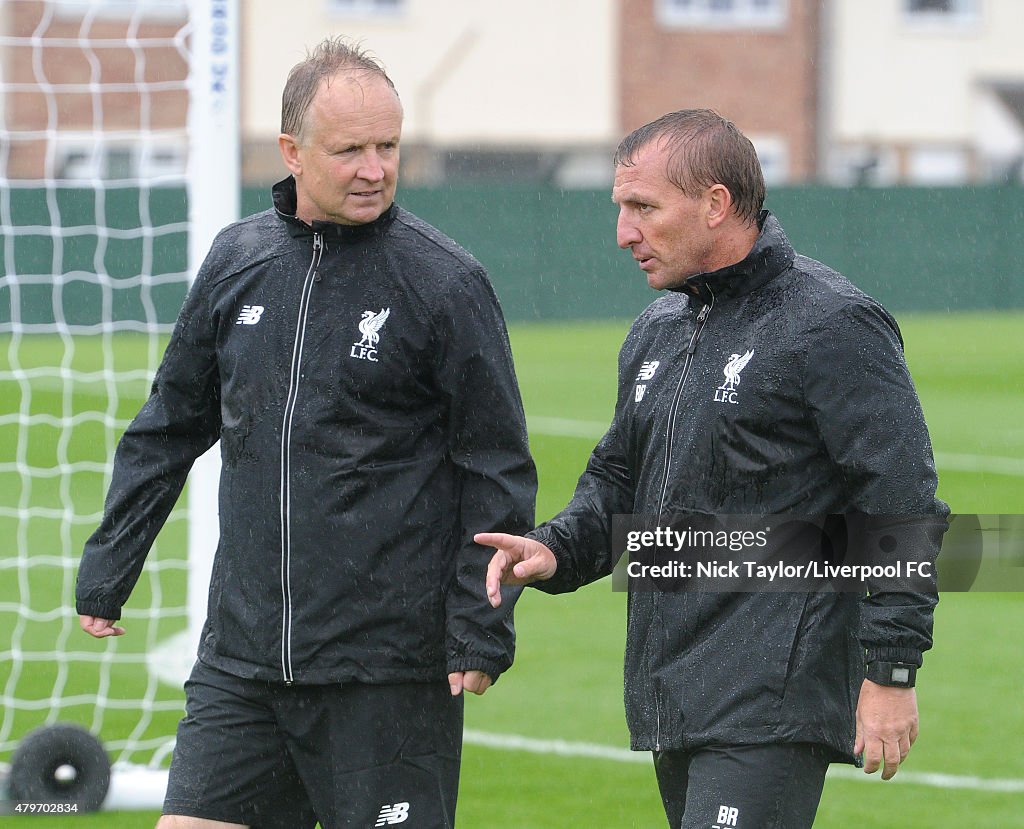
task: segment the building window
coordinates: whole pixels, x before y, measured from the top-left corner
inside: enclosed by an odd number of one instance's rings
[[[912,24],[935,25],[958,25],[977,22],[980,18],[980,0],[903,0],[905,18]]]
[[[129,19],[137,16],[148,19],[167,20],[185,19],[188,13],[188,0],[57,0],[53,7],[59,17],[78,19],[89,13],[101,18],[114,19]]]
[[[755,133],[748,136],[755,148],[766,185],[771,186],[784,185],[790,180],[790,170],[788,143],[785,138],[775,135],[760,135]]]
[[[891,186],[899,181],[899,158],[892,148],[875,145],[848,145],[832,148],[828,157],[828,182],[838,186]]]
[[[778,28],[786,22],[787,10],[787,0],[654,0],[657,4],[657,17],[663,26],[676,28]]]
[[[967,154],[963,149],[952,147],[915,147],[909,151],[907,178],[910,184],[930,186],[939,185],[962,185],[968,181],[970,172]]]
[[[408,0],[328,0],[327,5],[328,10],[332,15],[352,17],[387,17],[400,16],[406,9]]]
[[[101,135],[78,138],[70,136],[61,140],[57,147],[56,178],[65,181],[115,180],[144,182],[151,185],[179,185],[184,182],[187,160],[187,147],[184,142],[170,141],[134,141],[105,140]]]

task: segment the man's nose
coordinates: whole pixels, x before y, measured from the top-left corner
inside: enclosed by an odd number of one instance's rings
[[[376,182],[381,181],[384,177],[384,170],[379,153],[374,149],[370,148],[363,153],[362,162],[359,169],[358,174],[361,179],[372,182]]]
[[[617,243],[619,247],[624,249],[629,247],[642,241],[642,236],[634,223],[622,212],[620,212],[617,223]]]

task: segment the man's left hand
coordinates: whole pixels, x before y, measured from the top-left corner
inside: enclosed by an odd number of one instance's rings
[[[884,686],[865,679],[862,685],[856,713],[856,736],[854,754],[864,753],[864,773],[872,774],[882,765],[882,780],[889,780],[896,774],[898,767],[906,758],[918,734],[918,708],[914,688],[905,688]]]
[[[463,690],[482,696],[492,683],[491,677],[482,671],[470,670],[471,671],[449,673],[448,679],[452,695],[457,696],[461,694]]]

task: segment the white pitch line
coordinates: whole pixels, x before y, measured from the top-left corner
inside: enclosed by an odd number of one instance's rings
[[[551,739],[539,739],[513,734],[499,734],[467,729],[464,732],[464,743],[497,750],[516,751],[536,754],[597,759],[636,764],[653,765],[650,752],[636,751],[598,744]],[[905,770],[898,773],[889,783],[898,782],[909,785],[918,785],[936,788],[983,791],[999,793],[1024,793],[1024,780],[987,778]],[[881,781],[878,775],[867,775],[852,766],[834,764],[829,768],[828,776],[836,779],[863,782]]]
[[[543,434],[549,436],[599,439],[607,430],[609,424],[600,422],[541,416],[532,416],[527,418],[528,430],[532,433]]]
[[[1024,477],[1024,459],[1016,457],[950,453],[936,453],[935,457],[936,463],[940,470],[996,474],[1012,477]],[[530,432],[547,436],[596,439],[602,438],[609,425],[604,422],[540,416],[528,417],[528,427]]]
[[[1024,459],[1019,458],[965,454],[958,454],[936,453],[935,459],[938,468],[954,471],[977,472],[983,472],[1014,477],[1024,477]]]
[[[626,749],[584,742],[573,742],[557,739],[537,739],[520,735],[491,733],[469,729],[464,729],[464,742],[471,744],[494,749],[571,757],[580,757],[630,763],[651,764],[652,760],[649,752],[636,752]]]

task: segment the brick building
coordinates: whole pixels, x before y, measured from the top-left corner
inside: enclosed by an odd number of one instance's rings
[[[669,0],[621,0],[619,36],[619,107],[623,134],[663,113],[684,108],[709,107],[734,121],[756,144],[768,177],[776,181],[800,181],[814,178],[817,170],[821,12],[819,0],[767,0],[727,3]]]
[[[140,174],[182,176],[187,149],[185,129],[188,103],[184,3],[107,3],[101,10],[77,0],[5,0],[0,6],[2,76],[5,92],[0,103],[0,116],[8,146],[7,175],[13,178],[129,178]],[[56,142],[45,142],[46,134],[59,131]]]
[[[1024,159],[1024,53],[1015,41],[1024,24],[1022,0],[523,0],[513,3],[480,3],[475,0],[307,0],[301,15],[276,0],[240,1],[241,125],[243,181],[263,184],[282,172],[276,146],[281,90],[289,68],[324,35],[344,34],[364,43],[383,59],[406,104],[402,171],[406,184],[508,179],[563,188],[608,186],[610,152],[624,133],[669,110],[709,106],[735,121],[756,145],[769,183],[896,184],[954,184],[1023,180]],[[186,157],[186,0],[4,0],[0,5],[0,110],[8,175],[106,179],[133,176],[181,177]],[[41,47],[34,53],[16,38],[29,37]],[[45,130],[61,132],[47,149]]]

